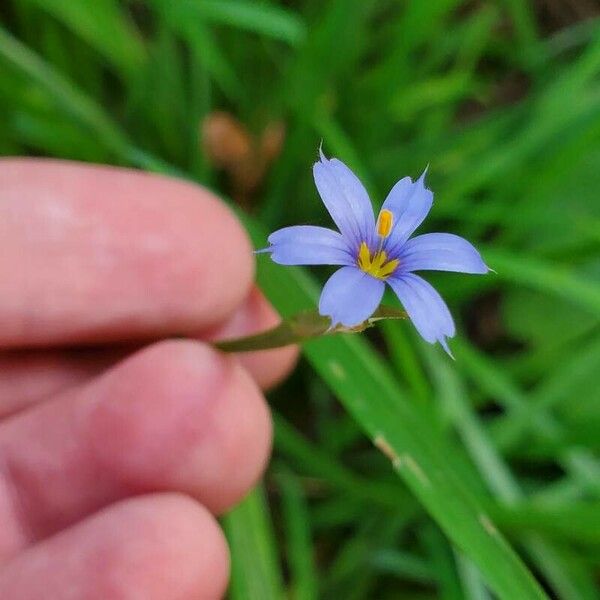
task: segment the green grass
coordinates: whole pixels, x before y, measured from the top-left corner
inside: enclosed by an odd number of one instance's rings
[[[409,323],[387,323],[367,336],[341,336],[309,342],[294,377],[270,396],[275,416],[275,458],[263,485],[223,520],[233,557],[231,598],[257,599],[538,598],[592,599],[599,596],[600,405],[600,20],[561,24],[539,16],[541,2],[436,0],[220,1],[197,0],[97,1],[92,18],[87,0],[8,0],[0,10],[0,154],[44,155],[125,165],[186,177],[215,189],[227,201],[234,190],[227,176],[213,167],[198,140],[199,124],[215,109],[230,112],[256,137],[274,120],[284,121],[286,143],[256,193],[246,195],[241,218],[258,246],[273,227],[302,222],[328,223],[309,173],[319,144],[360,173],[377,205],[398,177],[417,174],[428,164],[436,202],[424,229],[453,231],[475,241],[497,274],[482,278],[445,274],[430,277],[450,305],[460,331],[453,345],[457,362],[417,338]],[[279,267],[260,257],[257,279],[268,296],[284,316],[314,305],[325,271]]]

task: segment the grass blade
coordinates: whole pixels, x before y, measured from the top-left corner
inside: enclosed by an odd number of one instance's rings
[[[88,0],[28,0],[50,14],[84,40],[92,47],[127,80],[135,74],[145,60],[145,49],[142,39],[133,23],[115,0],[94,0],[93,11],[93,18],[90,13],[90,6]]]
[[[259,486],[240,504],[223,519],[223,523],[230,547],[232,559],[230,594],[232,600],[258,599],[263,600],[279,600],[283,599],[282,578],[279,566],[270,516],[263,488]]]
[[[287,554],[290,573],[290,594],[296,600],[313,600],[318,598],[318,580],[314,562],[308,510],[301,485],[297,477],[288,470],[280,467],[277,471],[276,477],[282,496],[282,502],[284,525],[287,541]]]
[[[188,4],[196,9],[206,20],[250,31],[283,41],[293,46],[302,42],[306,35],[306,29],[300,18],[285,8],[266,2],[251,2],[240,0],[231,0],[227,2],[216,0],[203,0],[192,3],[188,0]]]

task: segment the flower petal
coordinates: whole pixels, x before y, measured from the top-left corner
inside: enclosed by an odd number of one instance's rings
[[[439,294],[430,284],[420,277],[411,273],[405,273],[398,276],[388,278],[388,282],[400,300],[420,335],[430,344],[439,341],[448,354],[450,354],[445,337],[452,337],[455,333],[455,326],[451,315],[445,303]]]
[[[424,181],[427,169],[425,170],[419,179],[413,183],[410,177],[406,177],[397,182],[389,193],[382,207],[392,212],[394,216],[394,225],[385,246],[389,256],[397,252],[419,225],[423,222],[430,210],[433,202],[433,193],[425,187]]]
[[[431,233],[418,236],[408,240],[401,249],[399,255],[401,271],[429,270],[450,271],[477,274],[484,274],[489,271],[480,254],[470,242],[457,235],[445,233]]]
[[[285,227],[274,232],[269,235],[268,240],[270,244],[275,245],[281,243],[314,244],[312,243],[327,245],[347,250],[348,246],[340,233],[327,228],[315,226],[304,225]]]
[[[354,258],[350,251],[347,243],[340,233],[325,228],[313,226],[294,226],[280,229],[271,234],[268,239],[271,246],[259,252],[271,252],[271,257],[274,262],[285,265],[317,265],[321,264],[338,265],[351,265],[355,263]]]
[[[375,224],[372,206],[365,188],[353,172],[342,162],[337,159],[328,160],[320,150],[320,161],[314,164],[313,171],[315,183],[323,202],[340,231],[351,243],[356,249],[363,240],[369,242],[373,235]]]
[[[383,281],[374,278],[355,267],[343,267],[334,273],[326,283],[322,292],[319,303],[319,313],[324,316],[330,316],[333,326],[341,324],[347,327],[357,326],[369,318],[378,307],[384,292],[385,285]]]

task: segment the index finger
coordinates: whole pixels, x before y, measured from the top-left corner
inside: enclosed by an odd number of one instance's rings
[[[253,275],[253,261],[250,243],[240,224],[225,205],[204,189],[185,182],[129,170],[49,160],[5,159],[0,160],[0,347],[32,347],[87,343],[102,343],[199,332],[224,321],[249,293]]]

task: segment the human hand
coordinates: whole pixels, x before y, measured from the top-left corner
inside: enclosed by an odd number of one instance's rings
[[[0,598],[7,600],[71,599],[206,599],[222,597],[227,583],[229,562],[226,543],[214,517],[240,500],[262,473],[270,451],[271,427],[267,406],[260,390],[280,380],[294,364],[296,350],[287,348],[229,358],[200,341],[154,341],[174,335],[203,339],[240,336],[272,326],[278,317],[252,284],[253,266],[250,244],[233,215],[206,191],[182,182],[136,172],[56,161],[5,159],[0,161],[0,524]]]

